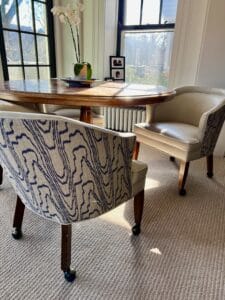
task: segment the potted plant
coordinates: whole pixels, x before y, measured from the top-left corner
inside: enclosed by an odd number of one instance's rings
[[[90,80],[92,77],[92,71],[91,64],[86,62],[83,62],[81,58],[80,43],[79,25],[81,21],[81,17],[80,16],[84,9],[84,5],[78,1],[74,4],[74,8],[73,6],[69,4],[65,6],[54,6],[51,10],[52,14],[59,17],[60,22],[68,25],[71,33],[74,49],[76,62],[74,65],[74,74],[76,79],[83,80],[85,79]]]

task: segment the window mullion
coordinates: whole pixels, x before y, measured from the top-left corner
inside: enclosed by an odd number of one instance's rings
[[[140,26],[142,24],[142,20],[143,10],[143,0],[141,0],[140,7]]]
[[[118,57],[120,55],[121,47],[121,38],[122,32],[124,25],[125,19],[124,21],[125,9],[125,1],[127,0],[121,0],[119,1],[118,10],[118,19],[117,36],[117,50],[116,52]]]
[[[159,24],[161,24],[162,10],[163,0],[160,0],[160,4],[159,17]]]
[[[46,1],[47,22],[47,30],[48,40],[48,44],[49,54],[48,52],[49,57],[50,71],[50,76],[52,77],[56,77],[56,65],[55,63],[56,59],[55,48],[54,33],[54,29],[53,31],[54,25],[53,20],[53,16],[51,12],[51,8],[53,7],[53,1],[51,0],[47,0],[49,1]]]
[[[37,40],[36,31],[35,17],[34,8],[34,1],[32,1],[32,14],[33,26],[33,30],[35,48],[36,64],[39,65],[38,54]],[[40,78],[40,74],[38,66],[37,68],[37,74],[39,80]]]
[[[18,0],[14,1],[16,2],[16,9],[17,21],[19,32],[18,30],[19,40],[19,44],[21,59],[21,65],[22,63],[21,68],[22,66],[23,79],[25,79],[25,75],[24,60],[23,55],[22,42],[20,28],[21,30],[20,24],[19,11]]]
[[[0,50],[1,60],[2,62],[3,74],[5,80],[9,80],[9,75],[7,65],[7,59],[5,47],[3,32],[2,28],[2,24],[1,9],[1,4],[0,6],[0,46],[1,44]]]

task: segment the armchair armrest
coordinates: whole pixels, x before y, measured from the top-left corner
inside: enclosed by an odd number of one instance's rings
[[[207,156],[213,153],[217,140],[224,122],[225,118],[225,101],[224,101],[217,106],[206,112],[201,116],[199,124],[199,137],[202,142],[201,150],[201,154]]]

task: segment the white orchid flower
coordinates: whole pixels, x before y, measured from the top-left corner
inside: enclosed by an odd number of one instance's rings
[[[59,15],[59,19],[61,23],[66,23],[65,15],[62,13]]]
[[[81,62],[79,32],[79,25],[81,21],[80,14],[84,9],[84,5],[79,1],[77,1],[74,6],[68,4],[65,6],[54,6],[51,10],[51,11],[55,16],[59,17],[60,22],[63,23],[67,23],[69,26],[72,37],[75,53],[76,58],[77,62]],[[75,26],[75,31],[74,29]]]
[[[78,2],[76,5],[78,10],[81,12],[84,11],[84,5],[82,3]]]

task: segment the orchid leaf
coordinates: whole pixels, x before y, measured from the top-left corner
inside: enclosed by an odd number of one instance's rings
[[[90,80],[92,77],[92,68],[90,63],[87,63],[87,80]]]

